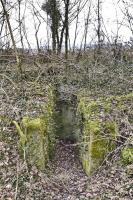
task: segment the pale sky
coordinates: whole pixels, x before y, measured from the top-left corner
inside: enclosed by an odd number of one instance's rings
[[[131,32],[127,27],[119,25],[121,24],[119,23],[125,23],[126,21],[122,13],[121,9],[123,9],[122,4],[117,4],[118,0],[102,0],[102,12],[101,14],[103,19],[104,25],[104,27],[102,26],[104,32],[112,41],[117,34],[117,30],[119,29],[118,35],[119,34],[121,40],[126,41],[132,36]],[[28,1],[26,1],[27,3],[25,14],[25,25],[28,38],[32,48],[36,47],[35,34],[34,28],[33,17],[30,10],[31,6],[30,7]],[[85,7],[82,12],[81,12],[79,17],[78,32],[76,43],[76,45],[80,45],[81,41],[83,37],[84,29],[84,18],[86,18],[88,10],[90,0],[88,0],[88,1]],[[47,41],[47,35],[46,24],[42,19],[42,23],[39,30],[38,36],[42,45],[46,45]],[[96,31],[94,25],[90,24],[88,30],[88,34],[87,43],[89,44],[92,39],[96,40],[95,39]],[[96,1],[98,0],[92,0],[91,16],[90,17],[92,23],[95,24],[97,23],[96,18]],[[75,21],[73,21],[70,27],[70,37],[71,45],[72,47],[73,43],[75,32]],[[13,20],[11,21],[14,28],[16,28],[17,24],[16,25],[17,14],[16,10],[14,13],[12,10],[12,14]],[[35,2],[35,6],[39,3],[40,7],[44,1],[45,0],[33,0]],[[19,37],[18,32],[17,30],[14,34],[17,41],[19,41]],[[46,18],[45,12],[41,11],[42,17]],[[23,8],[22,13],[23,15],[24,9],[24,5]],[[37,5],[37,9],[40,10],[38,6]],[[24,3],[25,0],[23,0]]]

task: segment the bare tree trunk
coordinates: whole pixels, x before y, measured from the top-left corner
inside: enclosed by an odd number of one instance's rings
[[[81,0],[80,0],[78,5],[77,8],[77,12],[76,23],[75,34],[73,46],[73,54],[75,50],[75,46],[77,37],[78,23],[79,19],[80,8]]]
[[[0,30],[0,36],[1,36],[3,29],[5,20],[3,15],[3,19]]]
[[[63,25],[60,36],[59,46],[58,53],[61,53],[62,46],[64,33],[65,29],[65,23],[63,23]]]
[[[88,29],[90,16],[91,8],[91,1],[89,7],[89,8],[86,21],[85,24],[85,37],[84,46],[84,50],[85,52],[87,41]]]
[[[49,53],[50,51],[50,42],[49,31],[48,18],[48,13],[47,16],[47,24],[46,22],[47,26],[47,49]]]
[[[56,34],[57,46],[57,54],[58,52],[60,44],[59,35],[59,34],[58,30],[56,30]]]
[[[54,26],[53,24],[51,28],[52,32],[52,49],[55,54],[56,52],[56,31]]]
[[[66,0],[65,3],[65,56],[66,60],[68,57],[68,46],[69,32],[69,24],[68,20],[69,8],[70,0]]]
[[[23,51],[24,49],[23,37],[22,32],[22,27],[21,14],[21,0],[18,0],[18,6],[19,12],[18,10],[19,14],[18,12],[19,17],[18,15],[19,20],[18,18],[19,22],[19,28],[20,38],[22,49]]]
[[[98,52],[97,50],[98,54],[99,54],[101,50],[101,45],[100,38],[101,28],[101,24],[100,11],[100,0],[98,0],[97,9],[98,25],[97,31],[98,43]]]
[[[56,53],[58,48],[59,48],[59,31],[58,33],[59,29],[60,13],[58,8],[58,4],[56,3],[59,3],[55,0],[52,0],[51,3],[51,12],[50,10],[51,14],[50,13],[52,21],[51,28],[52,34],[53,48],[53,52]]]
[[[37,47],[38,53],[40,52],[40,46],[39,42],[38,35],[39,28],[41,24],[39,24],[36,30],[35,35]]]
[[[6,10],[5,3],[4,4],[3,0],[0,0],[0,1],[2,5],[3,9],[6,19],[9,31],[11,38],[15,53],[16,58],[17,66],[21,74],[22,72],[21,63],[18,52],[16,46],[15,40],[13,34],[13,33],[10,22],[9,17],[9,16]]]
[[[40,46],[38,36],[39,29],[41,25],[41,22],[36,15],[35,11],[33,11],[33,18],[34,22],[35,34],[36,43],[37,47],[38,53],[40,52]],[[37,26],[36,24],[35,15],[39,23],[38,24]]]

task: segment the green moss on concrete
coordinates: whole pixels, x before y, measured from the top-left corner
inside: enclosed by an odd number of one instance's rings
[[[39,131],[40,134],[43,134],[46,128],[46,125],[44,120],[42,119],[44,118],[39,118],[31,119],[28,117],[24,117],[22,120],[21,125],[26,132],[27,130],[27,134],[31,134],[30,133],[32,134],[33,131]]]
[[[105,132],[111,136],[112,138],[113,140],[113,138],[116,139],[118,133],[118,129],[117,124],[115,121],[106,121],[105,124]]]
[[[87,175],[90,175],[93,171],[97,169],[103,161],[109,152],[110,152],[116,147],[116,143],[115,142],[117,138],[118,135],[119,125],[118,117],[115,116],[119,116],[119,118],[122,118],[121,113],[127,109],[128,111],[128,103],[132,108],[133,94],[127,94],[129,95],[115,96],[114,96],[106,98],[100,98],[96,100],[93,100],[89,98],[81,98],[78,105],[78,110],[77,108],[78,113],[81,117],[82,123],[81,143],[85,144],[81,146],[80,155],[83,167],[85,170]],[[123,152],[125,156],[128,151],[129,154],[129,149]],[[130,156],[129,160],[131,160],[131,153],[130,151]]]
[[[25,134],[21,129],[19,125],[16,121],[13,121],[13,122],[16,127],[18,133],[20,137],[20,138],[19,142],[20,146],[24,147],[26,145],[27,139],[26,135]]]
[[[54,106],[54,98],[53,91],[51,87],[47,87],[47,102],[43,105],[42,114],[39,116],[35,118],[31,118],[27,116],[23,117],[22,122],[21,120],[20,125],[16,122],[14,122],[15,125],[20,137],[19,144],[19,148],[22,153],[22,150],[25,157],[25,158],[30,165],[35,165],[38,169],[43,170],[45,169],[48,160],[52,153],[54,145],[54,141],[53,128],[54,124],[52,119]]]
[[[88,164],[88,159],[82,158],[82,164],[83,168],[85,171],[88,177],[90,174],[90,166]]]
[[[91,172],[98,167],[103,160],[105,156],[107,151],[109,151],[110,144],[109,140],[111,139],[108,137],[107,138],[101,134],[102,130],[102,125],[100,121],[92,120],[87,120],[84,124],[84,129],[83,133],[84,137],[84,140],[83,140],[85,144],[84,149],[82,148],[81,152],[82,156],[81,157],[82,163],[85,163],[83,167],[85,169],[86,173],[90,175]],[[84,159],[84,155],[85,154],[87,154],[87,156],[85,156],[87,159]],[[112,132],[111,135],[113,134]],[[83,156],[83,161],[82,159]]]
[[[131,164],[133,161],[133,147],[124,147],[121,152],[122,157],[122,161],[126,164]]]

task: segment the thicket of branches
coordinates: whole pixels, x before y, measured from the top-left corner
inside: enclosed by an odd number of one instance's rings
[[[122,0],[116,1],[116,5],[113,6],[116,8],[116,15],[114,23],[114,32],[109,31],[108,25],[105,21],[103,10],[104,4],[101,0],[48,0],[41,1],[29,0],[17,0],[13,1],[7,0],[0,0],[0,51],[5,53],[6,52],[15,52],[16,59],[19,70],[21,71],[21,62],[20,53],[38,53],[56,54],[60,55],[63,51],[66,59],[70,53],[78,53],[78,57],[89,49],[94,49],[94,58],[101,53],[103,49],[108,49],[108,51],[111,46],[111,52],[115,59],[126,59],[126,55],[124,53],[124,49],[130,49],[129,55],[131,54],[131,50],[133,46],[133,38],[132,40],[133,32],[133,5],[132,0]],[[131,37],[129,41],[125,44],[120,37],[120,30],[124,27],[126,27],[125,31],[129,31]],[[119,11],[119,15],[117,14]]]

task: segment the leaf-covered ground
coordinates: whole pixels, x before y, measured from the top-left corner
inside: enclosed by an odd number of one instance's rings
[[[29,168],[25,162],[21,160],[18,154],[16,145],[12,143],[13,141],[11,132],[8,139],[10,140],[10,144],[5,142],[4,141],[0,142],[0,175],[1,179],[0,186],[0,200],[11,200],[16,199],[21,200],[30,200],[34,199],[43,200],[43,199],[50,200],[86,200],[101,199],[105,200],[109,199],[118,200],[133,200],[133,174],[131,170],[133,166],[129,166],[124,167],[117,161],[111,164],[106,167],[102,167],[99,172],[95,173],[89,179],[84,173],[76,153],[72,144],[70,143],[65,143],[62,141],[57,142],[56,150],[54,159],[50,162],[46,173],[41,173],[34,167]],[[130,167],[130,173],[127,173],[127,169]]]

